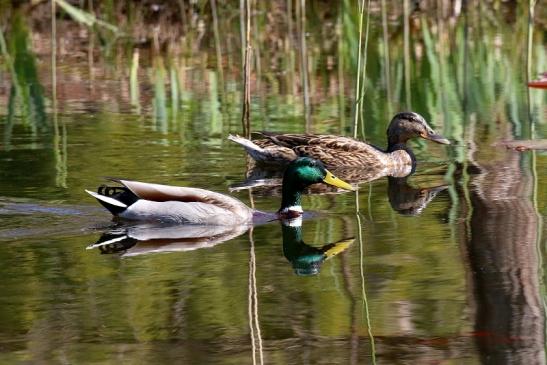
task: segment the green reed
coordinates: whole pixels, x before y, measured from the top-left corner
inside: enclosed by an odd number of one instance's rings
[[[346,133],[345,118],[349,116],[354,118],[351,133],[372,136],[381,135],[393,111],[410,108],[422,113],[447,135],[463,143],[470,138],[463,113],[477,115],[477,120],[487,120],[487,116],[481,105],[494,102],[500,113],[505,102],[519,136],[529,127],[521,124],[523,109],[508,99],[521,98],[514,90],[522,83],[514,69],[519,66],[521,53],[508,53],[506,44],[513,42],[520,48],[523,31],[507,34],[501,47],[495,44],[495,29],[503,26],[498,10],[483,4],[478,12],[471,2],[466,25],[465,13],[446,16],[439,11],[440,6],[415,14],[408,1],[402,12],[385,0],[374,10],[368,10],[367,1],[344,0],[336,7],[332,31],[325,31],[326,22],[317,3],[289,0],[258,4],[251,14],[250,43],[254,49],[248,60],[248,75],[240,78],[236,69],[224,66],[237,64],[233,60],[239,47],[245,62],[245,31],[242,45],[238,42],[240,30],[230,19],[243,15],[241,24],[245,30],[245,14],[221,1],[200,0],[194,8],[182,0],[173,5],[165,6],[157,17],[162,20],[177,15],[184,24],[161,23],[161,31],[154,36],[152,28],[144,23],[145,8],[137,4],[131,7],[126,17],[110,2],[93,1],[85,16],[56,4],[76,22],[89,29],[90,44],[96,38],[99,52],[98,64],[93,64],[93,47],[88,52],[91,66],[117,69],[126,61],[127,68],[117,70],[129,81],[130,101],[138,114],[152,109],[159,121],[170,113],[178,116],[185,98],[200,98],[196,92],[183,93],[182,74],[189,75],[186,82],[194,78],[208,79],[208,59],[215,65],[217,80],[220,86],[218,95],[223,112],[219,117],[230,121],[238,113],[233,111],[245,97],[244,84],[248,81],[247,90],[257,90],[256,97],[248,98],[249,126],[282,118],[294,119],[294,130],[304,130],[306,120],[314,120],[313,131]],[[165,70],[158,72],[156,60],[151,70],[148,46],[138,45],[133,37],[137,29],[145,29],[152,44],[157,43],[155,52],[162,57]],[[113,27],[103,26],[103,22],[110,24],[115,17],[118,36],[105,36],[114,32]],[[264,15],[275,10],[281,5],[281,17],[268,18]],[[151,89],[154,95],[151,99],[143,98],[139,91]],[[158,107],[139,106],[141,100],[152,100]],[[20,112],[30,104],[26,101],[20,103],[11,98],[13,105],[20,105]],[[17,33],[17,26],[10,26],[7,38]],[[456,150],[458,160],[465,160],[460,150]],[[363,95],[371,85],[375,91]],[[323,122],[337,119],[336,125]],[[9,63],[4,56],[4,62],[9,72]],[[483,22],[480,18],[489,18],[492,22]],[[541,104],[541,95],[533,97]],[[330,62],[334,67],[326,69],[325,65]],[[531,63],[531,72],[538,67]],[[544,123],[540,114],[538,125]],[[429,148],[423,143],[418,149]],[[520,4],[516,10],[525,11]],[[523,23],[520,16],[515,22]]]

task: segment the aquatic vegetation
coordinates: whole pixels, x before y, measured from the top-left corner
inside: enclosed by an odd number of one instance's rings
[[[5,139],[9,134],[8,129],[13,128],[14,118],[17,115],[21,116],[24,123],[32,129],[33,133],[43,132],[49,128],[45,112],[44,97],[44,91],[39,79],[36,56],[32,50],[30,42],[30,34],[27,26],[25,17],[22,13],[18,12],[11,18],[10,31],[6,37],[0,34],[0,48],[10,74],[12,81],[7,108],[8,108]]]

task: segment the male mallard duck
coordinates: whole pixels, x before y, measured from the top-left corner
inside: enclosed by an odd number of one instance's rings
[[[290,218],[302,216],[303,211],[301,205],[301,194],[306,187],[312,184],[322,182],[336,186],[343,189],[352,190],[352,186],[337,178],[328,171],[321,162],[310,158],[298,158],[289,164],[284,174],[282,186],[282,200],[280,209],[275,213],[260,212],[250,208],[237,199],[218,193],[202,189],[185,187],[179,187],[124,180],[113,180],[124,186],[100,186],[97,193],[85,190],[115,216],[133,220],[146,220],[161,221],[188,224],[223,225],[246,224],[280,218]]]
[[[413,112],[403,112],[395,115],[387,129],[388,145],[385,151],[377,147],[352,138],[332,135],[294,134],[279,134],[267,132],[260,133],[266,138],[253,141],[237,136],[229,135],[229,139],[242,145],[250,156],[258,162],[266,164],[285,164],[301,156],[308,156],[322,161],[328,168],[343,167],[365,167],[369,169],[378,169],[391,168],[403,165],[411,165],[415,164],[415,158],[411,150],[406,144],[409,139],[419,137],[443,144],[451,144],[448,140],[434,132],[421,115]]]

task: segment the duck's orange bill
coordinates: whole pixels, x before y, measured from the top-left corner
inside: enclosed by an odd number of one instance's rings
[[[353,186],[346,182],[334,176],[331,172],[327,171],[327,173],[323,181],[328,184],[347,190],[356,190]]]

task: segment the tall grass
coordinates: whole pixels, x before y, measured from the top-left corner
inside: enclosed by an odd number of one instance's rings
[[[167,5],[156,15],[162,23],[146,24],[143,19],[146,9],[135,5],[126,15],[102,2],[93,2],[84,16],[81,9],[66,10],[56,1],[57,8],[69,15],[63,17],[62,28],[73,18],[88,30],[90,43],[98,39],[96,50],[90,47],[88,53],[90,75],[97,67],[112,68],[129,83],[129,102],[137,114],[153,111],[155,120],[161,122],[172,116],[176,120],[188,99],[199,101],[199,92],[194,87],[198,79],[209,80],[209,59],[213,65],[219,87],[220,121],[241,115],[243,134],[247,136],[253,124],[294,118],[294,130],[310,130],[310,122],[314,119],[313,131],[374,136],[381,135],[393,110],[412,109],[425,114],[449,136],[463,141],[473,137],[465,134],[466,125],[461,113],[485,115],[479,105],[494,102],[500,93],[498,86],[502,78],[512,86],[519,85],[518,75],[514,71],[519,65],[518,53],[513,55],[495,44],[495,29],[505,26],[496,9],[484,4],[480,8],[470,6],[470,24],[466,25],[465,14],[442,14],[443,0],[434,1],[431,10],[411,13],[411,2],[405,0],[402,11],[387,1],[375,2],[344,0],[323,15],[321,5],[313,1],[287,0],[262,3],[246,17],[247,8],[252,3],[241,0],[244,12],[217,0],[200,0],[193,6],[182,0],[174,7]],[[10,71],[9,57],[2,57],[17,90],[11,103],[19,113],[30,114],[29,102],[16,102],[25,91],[23,76]],[[13,16],[10,21],[4,54],[15,52],[8,50],[19,28]],[[501,90],[502,100],[518,97],[509,86]],[[516,133],[521,135],[523,118],[511,117]],[[519,103],[509,103],[510,114],[520,116]],[[241,75],[232,60],[239,59],[237,48],[241,49]],[[505,45],[522,36],[516,33],[504,37]],[[114,29],[103,25],[115,18],[119,19]],[[241,28],[235,27],[231,21],[240,14]],[[531,62],[527,67],[529,74],[537,67]],[[324,31],[331,19],[333,32]],[[93,64],[94,51],[98,52],[98,64]],[[165,22],[175,18],[180,19],[181,24]],[[502,64],[509,72],[497,73]],[[346,118],[353,118],[352,124],[346,128]],[[251,99],[250,90],[258,90],[255,98]],[[185,91],[184,76],[191,89]],[[537,124],[544,123],[541,112]],[[321,121],[337,119],[336,124]],[[372,86],[375,92],[368,93],[367,88]],[[148,90],[152,90],[153,98],[147,96]],[[11,63],[20,69],[20,62]],[[62,31],[59,37],[68,37]]]

